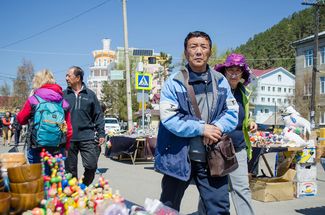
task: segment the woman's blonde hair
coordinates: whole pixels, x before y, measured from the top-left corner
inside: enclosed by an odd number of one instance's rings
[[[32,86],[34,90],[40,88],[42,85],[47,84],[55,84],[56,82],[54,78],[54,77],[53,73],[49,70],[47,69],[45,69],[38,72],[34,75],[33,82],[33,86]]]

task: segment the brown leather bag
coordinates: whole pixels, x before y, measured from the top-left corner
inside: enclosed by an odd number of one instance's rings
[[[206,145],[208,166],[210,170],[210,175],[213,177],[221,177],[226,175],[238,168],[238,164],[233,144],[231,139],[227,135],[223,135],[220,140],[216,143],[211,145]],[[199,110],[197,101],[196,100],[194,91],[193,86],[188,84],[188,73],[184,70],[182,70],[183,75],[186,88],[196,116],[201,120],[201,114]]]
[[[233,144],[231,139],[227,135],[223,135],[219,142],[211,145],[207,145],[206,147],[207,151],[207,159],[210,171],[210,175],[213,177],[221,177],[226,175],[238,168],[238,164]]]

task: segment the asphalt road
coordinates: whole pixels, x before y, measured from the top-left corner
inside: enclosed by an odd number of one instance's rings
[[[152,162],[140,162],[135,165],[132,165],[131,161],[117,161],[106,158],[102,153],[98,165],[99,170],[109,182],[114,191],[119,190],[120,194],[131,204],[143,205],[146,198],[159,199],[161,190],[160,185],[162,175],[154,171]],[[318,195],[313,197],[305,197],[288,201],[265,203],[253,200],[253,205],[257,215],[289,215],[294,214],[317,215],[325,215],[325,173],[321,166],[317,163],[317,173]],[[181,214],[196,214],[198,199],[198,192],[195,185],[190,185],[186,192],[181,205]],[[2,140],[0,140],[0,153],[6,153],[13,148],[11,146],[2,147]],[[270,164],[274,163],[274,154],[267,154],[267,158],[270,162]],[[79,160],[79,175],[81,175],[83,171],[80,157]],[[231,214],[236,214],[232,205],[231,207]],[[261,161],[261,168],[266,170],[265,167]],[[20,145],[18,150],[22,150],[22,145]],[[96,182],[99,175],[96,175],[95,183]]]

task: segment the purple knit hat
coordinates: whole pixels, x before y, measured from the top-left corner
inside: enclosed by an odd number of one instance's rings
[[[223,64],[219,64],[214,67],[215,70],[225,75],[225,68],[236,66],[242,67],[241,68],[243,72],[242,77],[245,80],[243,84],[246,86],[247,85],[250,83],[250,76],[251,72],[246,62],[246,60],[244,56],[240,54],[232,53],[227,57],[225,62]]]

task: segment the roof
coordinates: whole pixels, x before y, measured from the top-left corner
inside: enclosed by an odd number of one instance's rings
[[[255,76],[256,78],[260,78],[260,77],[270,73],[275,72],[281,71],[289,76],[292,76],[290,77],[295,78],[295,75],[291,73],[287,70],[282,67],[278,67],[276,68],[271,68],[264,70],[253,69],[251,70],[254,77]]]
[[[293,42],[292,45],[295,45],[293,46],[297,45],[311,41],[314,39],[315,35],[310,35],[312,36],[309,36],[299,40]],[[325,37],[325,31],[323,31],[319,33],[318,36],[320,38]]]
[[[260,124],[267,125],[284,125],[284,121],[283,121],[280,113],[274,113],[262,123]]]
[[[276,69],[277,68],[272,68],[264,70],[253,69],[251,70],[253,75],[257,77],[259,77],[272,71]]]
[[[152,97],[152,102],[155,104],[159,104],[160,100],[160,94],[154,94],[153,99]]]

